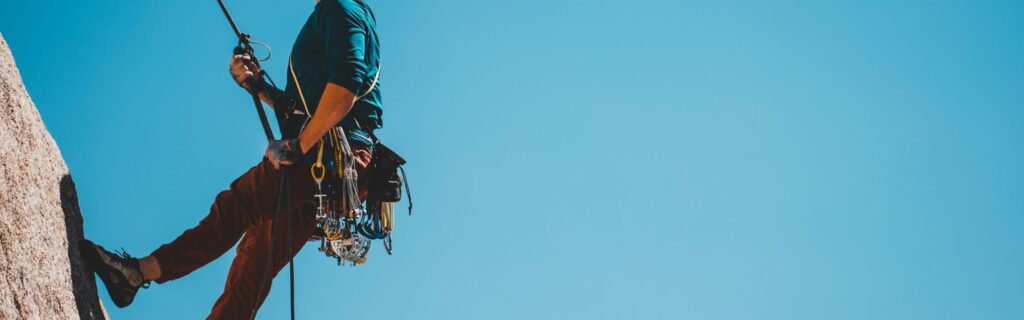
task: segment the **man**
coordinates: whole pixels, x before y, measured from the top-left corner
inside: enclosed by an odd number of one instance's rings
[[[210,319],[239,319],[252,317],[270,291],[270,284],[262,285],[267,265],[272,264],[268,280],[278,273],[315,232],[315,221],[310,206],[316,188],[310,173],[310,162],[315,160],[319,141],[335,126],[342,127],[352,147],[358,175],[364,176],[370,164],[375,139],[372,131],[382,126],[381,91],[375,75],[379,70],[379,49],[374,14],[363,0],[318,0],[312,13],[298,35],[290,57],[299,86],[289,73],[287,87],[283,92],[273,89],[260,93],[261,99],[272,107],[282,108],[280,96],[293,97],[302,111],[300,92],[314,115],[304,127],[287,137],[292,139],[272,142],[263,160],[241,176],[217,196],[207,216],[197,225],[141,259],[136,259],[125,253],[112,253],[86,240],[80,247],[85,258],[106,286],[111,298],[119,308],[129,305],[140,287],[148,287],[151,280],[160,283],[180,278],[221,256],[241,239],[222,294],[211,310]],[[232,56],[230,71],[235,81],[248,91],[250,80],[259,75],[248,55]],[[276,237],[271,236],[272,227],[281,191],[289,198],[278,219],[286,219],[285,214],[291,215],[291,242],[285,235],[289,234],[281,223]],[[288,192],[280,190],[281,166],[287,166]],[[365,200],[365,183],[360,182],[360,200]],[[267,259],[272,245],[275,253],[272,262]]]

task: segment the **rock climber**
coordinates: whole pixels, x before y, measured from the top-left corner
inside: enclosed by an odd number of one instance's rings
[[[83,256],[105,285],[113,302],[122,308],[131,304],[140,288],[148,288],[151,281],[162,283],[183,277],[220,257],[238,242],[237,254],[232,263],[223,292],[212,308],[209,319],[234,319],[251,318],[267,296],[271,285],[260,285],[267,264],[271,264],[271,280],[313,235],[315,223],[310,209],[315,187],[310,172],[311,162],[317,152],[311,152],[332,127],[340,127],[350,143],[359,179],[359,196],[365,201],[366,186],[362,178],[370,165],[376,139],[373,131],[382,127],[381,89],[376,76],[380,68],[380,51],[374,14],[364,0],[318,0],[311,14],[297,35],[290,58],[296,76],[289,75],[284,91],[272,88],[259,92],[260,99],[271,108],[280,108],[284,97],[298,98],[300,88],[313,115],[304,126],[282,140],[271,142],[262,161],[241,175],[216,197],[207,215],[195,226],[146,256],[137,259],[124,252],[114,253],[87,240],[80,246]],[[287,166],[288,192],[287,207],[282,212],[291,216],[291,242],[284,236],[272,237],[272,229],[282,176],[279,170]],[[249,54],[236,54],[230,58],[230,75],[242,88],[251,90],[250,81],[260,73]],[[278,252],[270,262],[267,253],[272,247]]]

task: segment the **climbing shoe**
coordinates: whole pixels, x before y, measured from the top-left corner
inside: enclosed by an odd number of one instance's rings
[[[105,285],[111,298],[117,307],[124,308],[132,303],[139,288],[148,288],[150,281],[145,281],[137,259],[132,257],[122,250],[118,253],[111,252],[98,245],[83,239],[79,244],[79,249],[85,261],[94,271]]]

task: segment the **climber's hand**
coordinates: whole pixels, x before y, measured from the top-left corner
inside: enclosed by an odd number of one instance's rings
[[[251,83],[259,73],[259,69],[253,61],[251,56],[247,54],[240,54],[231,56],[230,67],[229,71],[232,77],[239,86],[251,92]]]
[[[301,148],[298,139],[291,139],[287,140],[274,140],[270,141],[265,154],[267,158],[273,165],[275,169],[279,169],[281,165],[290,165],[299,161],[302,156]]]

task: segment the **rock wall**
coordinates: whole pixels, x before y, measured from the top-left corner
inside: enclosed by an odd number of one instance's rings
[[[82,218],[74,185],[67,167],[55,142],[48,132],[27,92],[6,41],[0,33],[0,319],[103,319],[107,317],[98,299],[94,276],[85,267],[76,248],[83,235]]]

